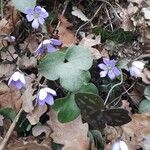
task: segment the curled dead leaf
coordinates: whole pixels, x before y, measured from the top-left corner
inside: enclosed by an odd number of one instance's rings
[[[3,126],[3,120],[4,118],[1,114],[0,116],[0,126]]]
[[[48,126],[44,125],[37,125],[32,128],[32,133],[34,137],[36,137],[42,134],[43,133],[45,133],[46,137],[48,138],[51,132],[51,130]]]
[[[47,110],[47,106],[46,105],[42,106],[37,105],[32,112],[28,113],[27,118],[31,124],[32,125],[34,125],[38,123],[40,119],[40,118]]]
[[[83,124],[81,118],[82,117],[79,117],[76,119],[68,123],[60,123],[57,119],[57,114],[52,109],[48,114],[50,118],[51,119],[47,122],[51,128],[52,128],[53,132],[51,135],[55,143],[63,144],[65,146],[61,149],[64,150],[88,150],[89,148],[89,140],[87,136],[88,130],[88,124],[86,123]]]

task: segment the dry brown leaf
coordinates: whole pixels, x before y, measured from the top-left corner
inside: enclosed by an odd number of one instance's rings
[[[20,17],[18,11],[15,9],[14,8],[10,2],[8,5],[8,7],[9,17],[7,19],[3,18],[0,22],[0,33],[4,35],[8,35],[12,33],[11,32],[13,31],[14,26],[12,25],[14,25],[19,21]],[[0,41],[0,48],[4,47],[3,46],[2,41]],[[13,17],[13,21],[12,19]]]
[[[23,57],[22,55],[22,57],[18,59],[18,64],[19,68],[26,69],[31,69],[36,67],[37,65],[37,59],[34,57],[30,57],[30,58],[24,55]]]
[[[88,124],[86,123],[83,124],[81,120],[81,117],[79,117],[76,119],[68,123],[60,123],[57,119],[57,114],[52,109],[48,114],[50,118],[51,119],[47,122],[50,126],[53,131],[53,133],[51,135],[55,143],[63,144],[65,146],[61,149],[64,150],[89,150],[89,140],[87,136],[88,130]]]
[[[99,45],[101,42],[101,38],[102,37],[98,36],[94,39],[93,40],[94,35],[87,35],[89,36],[85,37],[80,41],[79,46],[83,46],[82,47],[90,49],[91,53],[94,57],[96,59],[98,59],[102,57],[101,53],[95,48],[91,47],[97,45]]]
[[[6,64],[2,63],[4,64],[0,64],[0,78],[4,77],[5,79],[5,76],[7,80],[13,73],[15,69],[15,65],[13,64]]]
[[[72,24],[68,22],[66,18],[64,16],[60,16],[59,18],[61,23],[60,24],[59,28],[58,29],[59,32],[58,33],[59,39],[63,41],[63,45],[61,46],[66,47],[72,46],[71,45],[76,43],[77,42],[73,32],[70,30],[66,28],[73,26],[72,25]]]
[[[38,123],[40,118],[47,110],[47,106],[46,105],[42,106],[37,105],[32,112],[28,113],[27,118],[32,125],[34,125]]]
[[[44,132],[47,138],[48,138],[51,132],[51,130],[48,126],[44,125],[37,125],[33,127],[32,130],[32,134],[35,138],[36,137],[40,135]]]
[[[7,107],[11,108],[17,112],[20,110],[22,102],[21,98],[21,94],[18,90],[11,88],[9,88],[6,84],[2,83],[0,83],[0,107]]]
[[[25,77],[26,83],[26,89],[21,97],[22,101],[23,101],[22,106],[23,110],[26,112],[30,112],[34,109],[33,104],[34,103],[32,103],[35,98],[35,95],[33,95],[35,89],[32,88],[33,84],[32,82],[34,81],[35,77],[33,74],[29,76],[27,76]]]
[[[4,117],[0,114],[0,126],[3,126],[3,121]]]
[[[129,113],[130,115],[131,113],[132,108],[129,106],[131,104],[126,100],[122,100],[122,106],[119,108],[122,108],[128,111]]]
[[[130,150],[134,150],[137,149],[138,146],[140,146],[145,150],[149,150],[150,146],[150,141],[149,143],[150,139],[150,114],[142,113],[144,114],[135,114],[131,116],[132,120],[132,121],[127,124],[122,126],[123,134],[122,139],[126,142],[129,147]]]

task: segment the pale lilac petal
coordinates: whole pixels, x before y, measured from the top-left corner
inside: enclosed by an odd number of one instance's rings
[[[44,88],[45,91],[55,96],[57,95],[55,90],[54,90],[50,88]]]
[[[19,80],[17,81],[16,81],[15,85],[17,89],[20,89],[26,85],[24,84]]]
[[[40,17],[45,18],[47,18],[49,15],[47,11],[43,8],[41,8]]]
[[[115,75],[113,71],[111,69],[109,72],[108,70],[108,75],[111,80],[113,80],[115,77]]]
[[[50,105],[53,105],[54,103],[54,99],[52,95],[50,94],[48,94],[45,100],[46,103]]]
[[[32,8],[28,8],[24,10],[26,11],[24,13],[29,15],[33,15],[34,11]]]
[[[36,29],[40,26],[39,25],[38,19],[34,19],[34,21],[32,23],[32,27]]]
[[[108,71],[101,71],[100,74],[101,77],[105,77],[107,75]]]
[[[112,68],[112,70],[116,76],[118,76],[122,73],[120,71],[117,67],[113,67],[115,68]]]
[[[108,67],[104,64],[102,63],[98,65],[99,68],[103,70],[106,70],[107,68]]]
[[[19,80],[19,79],[21,75],[21,73],[17,71],[12,75],[12,79],[15,81]]]
[[[38,95],[39,100],[44,100],[47,96],[47,92],[43,89],[42,88],[39,92],[39,97]]]
[[[55,39],[50,39],[53,45],[58,46],[62,44],[62,41]]]
[[[41,100],[43,101],[39,100],[37,100],[39,105],[41,106],[45,105],[45,101]]]
[[[20,74],[20,77],[19,79],[24,85],[26,82],[23,74]]]
[[[111,64],[109,62],[111,61],[107,58],[103,58],[103,62],[107,65]]]
[[[42,10],[43,9],[39,6],[36,6],[34,10],[35,13],[40,14]]]
[[[141,74],[141,69],[140,71],[137,67],[133,66],[129,68],[130,74],[132,76],[138,77],[139,74]]]
[[[111,67],[115,67],[117,60],[116,62],[113,58],[113,60],[110,60],[109,63]]]
[[[56,48],[50,44],[47,46],[48,53],[49,52],[55,52],[56,50]]]
[[[29,22],[30,22],[34,19],[33,15],[27,14],[26,17]]]
[[[38,20],[41,25],[43,25],[45,21],[42,17],[39,17]]]

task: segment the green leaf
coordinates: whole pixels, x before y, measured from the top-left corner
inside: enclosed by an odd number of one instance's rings
[[[116,43],[120,43],[129,42],[129,43],[135,40],[137,36],[134,32],[129,31],[125,31],[122,29],[121,28],[116,31],[112,32],[104,29],[100,27],[97,27],[93,29],[93,32],[99,35],[100,33],[102,41],[110,40],[116,42]]]
[[[125,59],[122,59],[118,61],[117,64],[118,68],[123,69],[124,69],[128,70],[128,66],[129,60]]]
[[[62,123],[70,122],[71,121],[75,119],[79,116],[80,112],[80,111],[75,102],[74,98],[74,94],[68,94],[66,97],[62,98],[56,100],[54,106],[53,104],[53,109],[58,112],[58,120]]]
[[[34,8],[36,5],[36,0],[22,0],[24,1],[20,0],[12,0],[13,4],[15,7],[15,8],[24,13],[25,11],[25,9],[30,8]]]
[[[148,112],[149,114],[150,110],[150,101],[146,99],[145,99],[141,101],[139,105],[139,112],[143,113],[144,112]]]
[[[92,93],[98,95],[98,90],[96,86],[92,83],[88,83],[88,84],[82,86],[80,90],[77,92],[82,93],[87,92],[88,93]]]
[[[50,80],[55,80],[60,79],[60,83],[63,87],[64,88],[70,91],[76,91],[80,89],[82,85],[86,84],[90,79],[90,74],[88,70],[92,65],[93,59],[91,54],[88,49],[83,48],[75,45],[74,45],[70,47],[64,52],[61,52],[59,51],[51,53],[45,56],[39,64],[38,68],[40,73],[45,77]]]
[[[144,91],[144,95],[146,99],[147,97],[147,100],[150,100],[150,86],[147,86]]]
[[[13,121],[16,115],[15,111],[11,108],[1,108],[0,110],[0,114],[7,118],[12,120]]]

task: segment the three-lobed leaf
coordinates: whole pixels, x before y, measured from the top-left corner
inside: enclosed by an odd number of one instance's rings
[[[20,0],[12,0],[12,2],[15,7],[15,8],[24,13],[25,11],[25,9],[30,8],[34,8],[36,5],[36,0],[22,0],[24,1]]]
[[[63,87],[69,91],[76,91],[80,89],[82,85],[83,85],[89,81],[90,79],[90,74],[88,70],[92,65],[93,59],[91,54],[88,49],[83,48],[79,46],[74,45],[70,47],[64,52],[60,51],[59,51],[51,53],[45,56],[40,63],[38,67],[40,73],[45,77],[50,80],[55,80],[60,79],[60,83]]]

